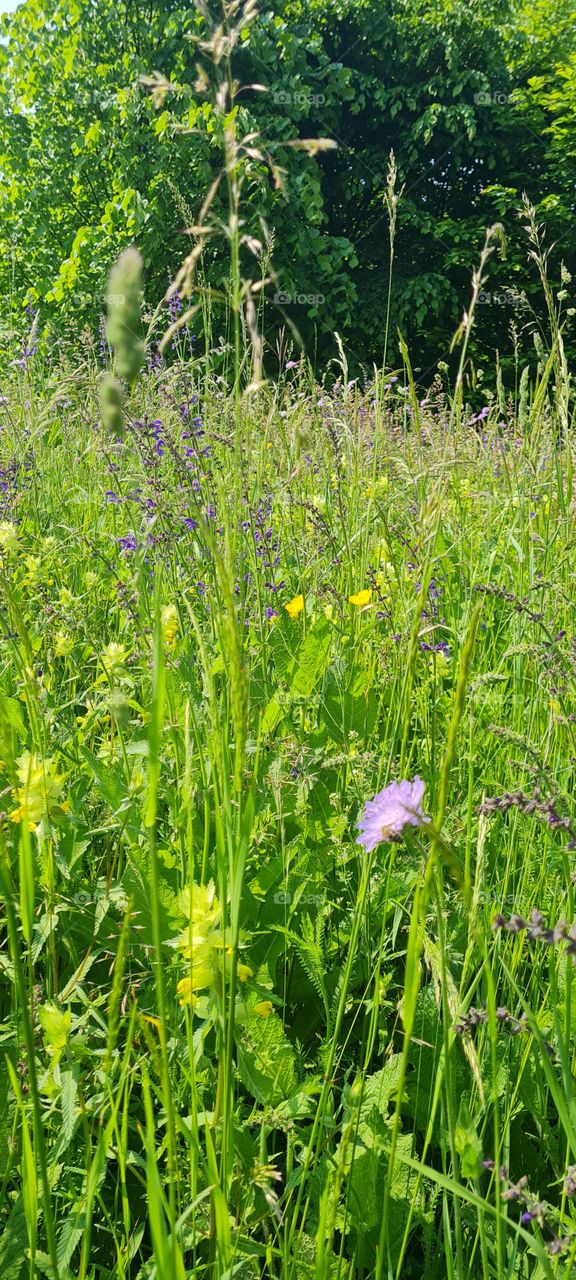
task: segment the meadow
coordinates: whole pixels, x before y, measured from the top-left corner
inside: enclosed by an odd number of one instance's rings
[[[15,356],[0,399],[1,760],[0,1147],[0,1264],[4,1280],[31,1278],[358,1280],[568,1277],[576,1262],[576,1101],[574,1094],[575,683],[573,438],[562,426],[570,403],[556,344],[534,374],[519,364],[515,389],[496,387],[474,411],[442,365],[425,395],[415,387],[409,365],[351,382],[343,358],[320,387],[303,357],[287,360],[279,378],[240,395],[196,354],[183,329],[169,361],[152,354],[124,406],[121,432],[104,426],[97,385],[112,356],[105,341],[52,361],[30,341]]]

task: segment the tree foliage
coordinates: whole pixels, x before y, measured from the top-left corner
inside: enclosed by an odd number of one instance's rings
[[[334,353],[334,330],[343,333],[353,363],[368,365],[382,354],[390,248],[384,196],[391,148],[405,189],[399,204],[391,332],[402,329],[422,376],[446,352],[469,295],[470,277],[490,222],[503,221],[508,242],[507,259],[491,268],[491,281],[478,312],[477,359],[510,349],[509,326],[535,325],[541,285],[527,267],[525,240],[517,213],[525,189],[557,245],[553,268],[574,266],[573,234],[576,133],[576,51],[570,0],[548,5],[514,0],[390,0],[272,0],[238,42],[234,71],[244,89],[236,102],[240,128],[260,133],[285,179],[280,187],[255,157],[248,172],[245,234],[255,236],[268,227],[276,280],[264,307],[265,328],[272,347],[286,319],[299,327],[309,352],[322,360]],[[210,86],[214,75],[206,57],[200,58],[208,92],[199,92],[197,43],[205,24],[199,10],[162,0],[140,7],[132,0],[27,0],[4,23],[5,43],[0,46],[0,271],[4,306],[34,302],[63,331],[98,322],[107,268],[126,244],[136,242],[145,259],[148,301],[157,305],[189,244],[185,234],[222,163]],[[314,157],[287,145],[295,139],[316,136],[334,138],[339,149]],[[226,270],[225,246],[213,244],[205,253],[204,272],[217,284]],[[172,81],[173,89],[159,107],[140,79],[155,73]]]

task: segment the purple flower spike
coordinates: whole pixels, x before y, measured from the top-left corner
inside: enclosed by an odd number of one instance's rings
[[[357,825],[361,833],[356,842],[364,846],[367,852],[372,851],[380,842],[401,840],[405,830],[408,826],[418,827],[430,821],[429,817],[423,813],[421,807],[424,791],[424,782],[417,776],[411,781],[393,782],[376,796],[373,800],[367,802],[363,813]]]

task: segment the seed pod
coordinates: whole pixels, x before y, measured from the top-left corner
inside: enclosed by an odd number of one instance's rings
[[[108,316],[106,326],[106,337],[114,352],[117,372],[131,386],[135,381],[145,360],[145,345],[140,337],[142,292],[141,283],[143,260],[137,249],[132,245],[121,254],[110,273],[107,296]]]
[[[118,437],[122,434],[123,422],[123,409],[124,393],[121,383],[112,373],[105,373],[100,381],[99,391],[101,415],[104,426]]]

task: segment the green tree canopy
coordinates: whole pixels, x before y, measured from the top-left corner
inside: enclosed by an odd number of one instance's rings
[[[538,276],[527,265],[525,240],[517,213],[525,189],[557,245],[552,267],[558,276],[561,257],[573,270],[576,154],[576,53],[571,0],[554,4],[491,0],[481,6],[465,0],[353,0],[273,0],[242,34],[235,56],[235,75],[247,88],[238,98],[238,128],[259,133],[285,176],[282,190],[255,156],[246,175],[245,233],[262,237],[262,219],[273,234],[273,260],[284,304],[267,301],[264,314],[267,337],[273,346],[287,318],[299,327],[309,351],[321,361],[334,353],[334,330],[341,332],[354,360],[367,366],[382,355],[390,244],[384,199],[390,150],[394,150],[404,191],[399,207],[391,332],[401,327],[423,375],[445,353],[469,295],[470,279],[488,223],[503,221],[508,241],[507,260],[493,264],[475,338],[478,360],[508,349],[510,324],[532,326],[541,308]],[[121,249],[135,241],[145,258],[147,299],[155,306],[190,245],[185,233],[222,163],[211,96],[197,89],[197,48],[193,39],[206,25],[198,10],[159,0],[140,7],[131,0],[27,0],[4,23],[5,41],[0,47],[0,268],[4,308],[32,301],[64,332],[98,320],[107,270]],[[213,241],[205,252],[204,272],[217,285],[226,269],[225,244]],[[316,136],[332,138],[339,149],[314,156],[292,148],[291,140]],[[159,107],[140,81],[155,72],[175,86]]]

